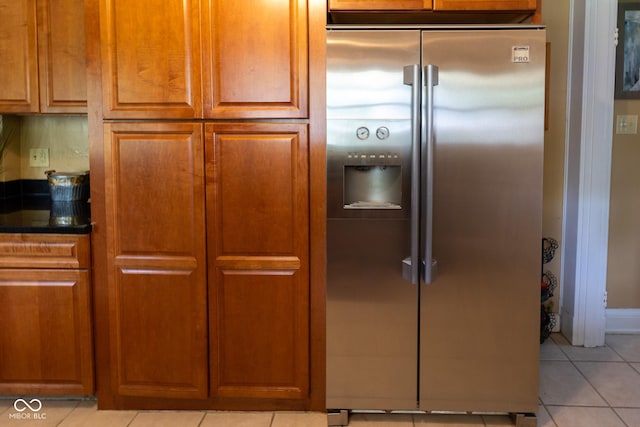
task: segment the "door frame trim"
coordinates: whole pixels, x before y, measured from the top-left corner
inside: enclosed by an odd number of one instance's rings
[[[606,319],[605,314],[605,301],[608,245],[609,199],[610,194],[613,104],[615,60],[614,36],[616,25],[617,3],[609,0],[587,0],[583,2],[571,0],[569,62],[567,108],[567,130],[565,164],[565,184],[563,222],[562,269],[563,289],[561,301],[563,322],[561,330],[573,345],[583,345],[587,347],[604,345]]]

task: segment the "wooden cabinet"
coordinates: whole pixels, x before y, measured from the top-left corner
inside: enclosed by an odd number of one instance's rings
[[[233,118],[299,118],[307,116],[308,53],[306,0],[275,2],[268,0],[238,0],[233,2],[220,0],[169,0],[159,3],[153,0],[130,2],[123,0],[103,0],[100,9],[102,47],[103,117],[111,119],[125,118],[142,119]]]
[[[350,11],[361,11],[416,12],[432,10],[436,13],[428,17],[423,15],[415,21],[408,22],[420,22],[420,18],[426,22],[438,22],[438,12],[535,12],[539,6],[539,0],[370,0],[328,0],[329,12]],[[471,16],[465,15],[460,23],[466,21],[475,22]],[[442,17],[443,22],[449,22],[451,18]],[[362,22],[367,22],[367,18],[363,18]]]
[[[9,112],[35,112],[39,111],[38,98],[37,28],[36,19],[36,8],[34,0],[0,0],[0,18],[2,22],[0,30],[0,111],[4,113]]]
[[[309,224],[308,138],[306,124],[243,123],[239,124],[206,124],[207,203],[207,229],[209,264],[209,288],[211,377],[212,397],[217,398],[234,398],[307,399],[309,386]]]
[[[0,27],[0,112],[13,113],[41,112],[46,113],[86,113],[86,72],[85,34],[83,0],[0,0],[0,19],[3,23]]]
[[[309,394],[309,224],[308,137],[306,124],[296,123],[106,123],[104,137],[107,223],[110,313],[115,313],[109,330],[117,396],[209,399],[208,406],[217,407],[244,399],[306,401]],[[202,149],[206,143],[206,162]]]
[[[531,11],[535,11],[537,6],[537,0],[433,0],[434,4],[434,10],[449,11]]]
[[[276,2],[272,0],[205,0],[203,27],[205,44],[203,69],[205,118],[302,118],[308,116],[308,32],[306,0],[296,0]]]
[[[90,278],[90,235],[0,234],[0,301],[3,307],[0,315],[0,394],[40,394],[91,395],[94,389]]]
[[[202,116],[201,87],[200,11],[199,0],[141,0],[133,2],[126,0],[100,0],[100,42],[102,58],[102,113],[104,118],[146,118],[169,119],[197,118]]]
[[[40,113],[87,113],[87,104],[86,55],[85,34],[84,0],[37,0],[38,14],[39,87]]]
[[[432,9],[432,0],[328,0],[329,11],[342,10],[424,10],[428,10]]]
[[[208,352],[204,198],[204,166],[201,124],[177,123],[107,123],[104,136],[107,227],[108,303],[112,316],[109,330],[113,365],[112,378],[116,383],[115,393],[124,396],[204,398],[208,396]]]
[[[100,22],[99,28],[88,28],[89,75],[96,76],[90,95],[89,131],[92,138],[92,217],[96,242],[96,294],[102,303],[96,306],[98,404],[101,409],[137,409],[324,410],[322,329],[312,343],[311,322],[323,327],[323,298],[318,288],[313,303],[310,282],[310,134],[315,131],[319,151],[324,152],[324,120],[310,125],[310,66],[316,65],[315,91],[324,95],[324,61],[309,56],[311,25],[315,25],[314,42],[317,49],[325,49],[326,0],[275,2],[271,0],[180,0],[128,2],[124,0],[86,0],[87,14]],[[324,115],[323,102],[315,102],[319,117]]]

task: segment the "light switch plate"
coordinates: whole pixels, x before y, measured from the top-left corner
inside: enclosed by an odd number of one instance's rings
[[[33,148],[29,150],[29,167],[49,167],[50,164],[49,159],[49,148]]]
[[[616,134],[637,134],[637,127],[638,115],[616,115]]]

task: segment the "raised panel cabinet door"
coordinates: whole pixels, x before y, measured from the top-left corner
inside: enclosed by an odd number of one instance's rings
[[[205,398],[208,394],[208,352],[204,200],[204,163],[201,124],[185,123],[109,123],[104,125],[107,229],[108,296],[110,309],[111,375],[118,395],[127,396],[182,398]]]
[[[203,2],[204,74],[204,88],[205,118],[305,118],[308,113],[308,29],[306,0],[275,1],[271,0],[209,0]]]
[[[451,11],[531,11],[535,11],[537,7],[537,0],[433,0],[434,4],[434,10]]]
[[[239,398],[307,400],[309,393],[309,210],[308,146],[307,124],[257,124],[207,124],[205,131],[207,178],[207,227],[209,266],[211,393],[214,399]]]
[[[399,11],[408,10],[430,10],[432,7],[432,0],[328,0],[329,11],[336,10],[358,10],[362,11],[371,10],[395,10]]]
[[[94,385],[90,284],[89,270],[17,269],[0,269],[0,302],[2,306],[0,313],[0,345],[0,394],[93,395]]]
[[[202,114],[200,72],[200,24],[198,0],[136,0],[101,0],[100,6],[102,62],[103,118],[149,118],[166,119],[199,118]]]
[[[36,5],[35,0],[0,0],[0,113],[22,113],[35,112],[39,111],[38,94],[37,28],[36,21]]]
[[[38,8],[38,37],[40,88],[40,110],[44,113],[87,113],[87,93],[84,0],[37,0]]]

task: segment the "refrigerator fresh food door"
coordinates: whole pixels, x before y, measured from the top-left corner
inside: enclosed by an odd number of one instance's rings
[[[327,237],[327,409],[416,409],[418,350],[418,286],[404,280],[402,274],[402,260],[410,254],[411,87],[404,84],[404,66],[420,62],[420,31],[352,31],[330,30],[327,36],[327,192],[328,208]]]
[[[423,36],[423,68],[434,65],[438,70],[438,84],[427,90],[433,90],[433,201],[432,234],[423,237],[431,240],[432,254],[438,265],[438,272],[431,284],[421,286],[420,309],[420,408],[424,410],[523,412],[537,412],[539,333],[539,290],[541,262],[542,177],[545,64],[545,32],[539,29],[515,30],[424,31]]]

